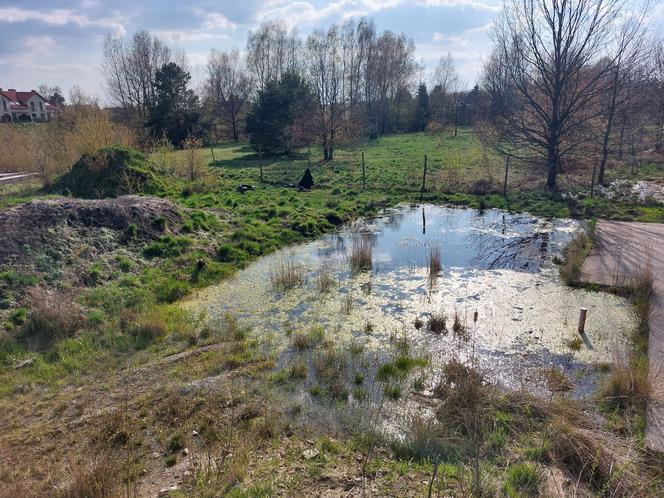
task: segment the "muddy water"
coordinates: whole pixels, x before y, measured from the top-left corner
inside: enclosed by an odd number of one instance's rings
[[[568,288],[560,281],[554,260],[581,226],[570,220],[545,220],[531,216],[492,210],[480,213],[474,210],[425,205],[416,207],[400,206],[375,219],[360,221],[335,234],[307,244],[291,247],[263,258],[220,285],[208,288],[188,303],[193,310],[205,312],[212,320],[230,311],[262,338],[284,363],[288,363],[292,349],[287,332],[320,324],[335,344],[356,343],[379,356],[392,351],[395,337],[408,339],[413,350],[430,358],[432,374],[450,357],[475,358],[490,374],[492,381],[506,385],[543,386],[542,369],[554,367],[565,371],[574,382],[577,397],[590,393],[597,378],[597,364],[611,361],[614,352],[625,342],[630,323],[630,309],[627,301],[616,296]],[[425,324],[432,313],[445,313],[450,330],[455,313],[468,331],[463,340],[451,332],[439,335],[413,325],[417,317]],[[276,267],[286,259],[298,267],[304,284],[285,292],[276,292],[270,283]],[[372,271],[351,272],[348,255],[359,232],[372,243]],[[566,344],[574,337],[580,307],[589,308],[583,347],[574,353]],[[440,247],[442,271],[433,281],[428,274],[427,259],[430,247]],[[324,267],[335,278],[330,291],[320,293],[317,277]]]

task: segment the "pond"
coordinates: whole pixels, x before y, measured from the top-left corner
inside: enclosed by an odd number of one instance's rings
[[[393,354],[395,339],[407,339],[411,350],[429,359],[430,386],[441,366],[451,358],[472,359],[488,372],[492,382],[505,386],[540,390],[546,383],[545,370],[555,368],[565,373],[573,382],[573,395],[580,398],[593,392],[602,364],[610,362],[615,352],[624,346],[630,327],[630,305],[623,297],[568,287],[561,282],[555,260],[561,258],[564,247],[581,227],[578,221],[540,218],[496,210],[483,211],[430,205],[399,206],[374,219],[360,220],[334,234],[310,243],[290,247],[264,257],[221,284],[206,289],[188,303],[192,309],[204,312],[212,320],[231,312],[271,349],[279,360],[279,366],[288,365],[295,353],[290,337],[294,331],[320,326],[335,344],[358,344],[379,362]],[[371,268],[353,272],[350,262],[354,244],[364,244],[370,249]],[[274,275],[285,266],[290,267],[301,284],[280,292],[273,285]],[[573,351],[568,344],[575,336],[580,307],[589,309],[581,350]],[[435,333],[427,326],[432,315],[446,318],[445,332]],[[441,271],[430,277],[428,262],[432,251],[440,253]],[[321,291],[322,274],[331,288]],[[455,316],[460,333],[453,333]]]

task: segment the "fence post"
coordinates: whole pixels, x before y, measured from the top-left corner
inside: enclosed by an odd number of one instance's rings
[[[503,196],[506,197],[507,188],[508,174],[509,164],[510,160],[510,156],[509,154],[506,158],[505,168],[505,172],[503,190]]]
[[[422,202],[423,196],[426,186],[427,163],[427,156],[425,153],[424,157],[423,178],[421,191],[420,198],[420,203]]]
[[[362,150],[361,154],[362,168],[363,188],[364,189],[366,189],[366,179],[365,162],[364,153]]]
[[[262,147],[260,147],[259,150],[259,159],[260,177],[260,182],[263,183],[263,172],[262,153]]]
[[[580,311],[578,325],[577,330],[579,334],[583,334],[585,331],[585,326],[588,309],[586,308],[581,308]]]
[[[216,164],[216,158],[215,160],[214,150],[212,146],[210,146],[211,154],[212,154],[213,164]]]
[[[595,181],[596,171],[598,159],[596,158],[595,158],[592,175],[590,194],[591,199],[594,195],[594,191]]]

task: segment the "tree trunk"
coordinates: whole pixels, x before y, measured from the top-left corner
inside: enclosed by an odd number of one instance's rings
[[[553,191],[557,185],[557,177],[559,164],[558,149],[558,145],[556,136],[553,132],[548,140],[547,153],[547,187]]]
[[[615,111],[618,89],[618,75],[616,69],[616,74],[614,77],[613,86],[611,92],[606,126],[603,139],[602,148],[602,153],[598,176],[598,184],[605,185],[605,174],[607,159],[608,160],[610,136],[612,128]]]

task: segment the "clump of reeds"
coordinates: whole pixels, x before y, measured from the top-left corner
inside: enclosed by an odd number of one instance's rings
[[[429,281],[434,280],[439,274],[442,270],[441,257],[441,252],[439,246],[431,246],[428,251],[427,260],[429,275]]]
[[[432,313],[429,318],[427,324],[427,329],[431,332],[437,334],[447,334],[447,316],[442,312],[438,313]]]
[[[646,357],[634,357],[629,361],[625,356],[616,355],[614,359],[610,373],[605,381],[600,387],[598,394],[605,406],[614,409],[641,412],[645,412],[651,389],[649,378],[648,362]]]
[[[335,281],[332,272],[330,268],[327,264],[323,264],[320,268],[316,278],[316,282],[318,291],[322,294],[326,293],[330,291],[334,285]]]
[[[574,386],[570,378],[562,371],[557,368],[551,368],[543,371],[542,373],[546,381],[548,389],[552,392],[564,392],[571,391],[574,387]]]
[[[303,283],[302,268],[289,259],[280,259],[273,268],[270,280],[273,289],[279,291],[287,291]]]
[[[647,341],[649,329],[649,321],[652,313],[651,306],[651,302],[653,291],[654,280],[652,268],[652,261],[649,256],[641,270],[634,275],[631,281],[630,289],[636,328],[637,340],[643,342]]]
[[[452,330],[455,337],[464,341],[468,341],[469,337],[468,329],[465,323],[461,318],[457,310],[455,310],[453,321]]]
[[[365,234],[354,234],[352,240],[350,258],[350,264],[351,268],[354,272],[358,272],[371,270],[372,266],[372,248],[369,236]]]

